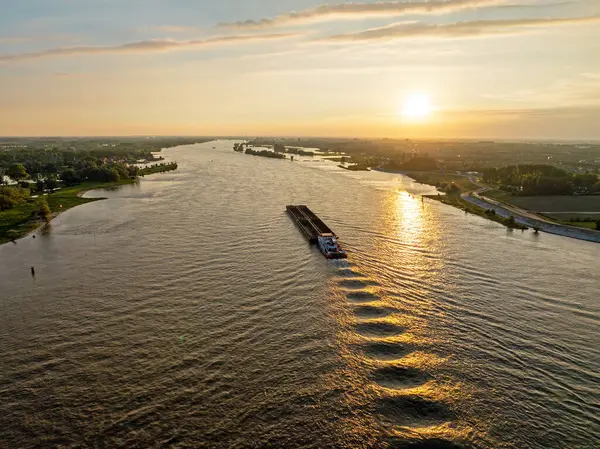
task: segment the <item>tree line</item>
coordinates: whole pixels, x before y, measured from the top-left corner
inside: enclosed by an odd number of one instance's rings
[[[569,173],[559,168],[549,165],[514,165],[496,168],[488,168],[483,171],[483,182],[497,184],[500,189],[524,196],[588,194],[600,193],[600,181],[595,173]]]
[[[249,147],[245,149],[245,154],[247,154],[264,157],[280,159],[284,159],[286,158],[285,154],[280,153],[276,152],[272,152],[267,150],[253,150],[253,149]]]
[[[177,163],[159,163],[142,167],[130,164],[128,160],[137,161],[145,152],[134,149],[127,153],[118,152],[111,158],[106,157],[107,151],[89,152],[85,151],[53,150],[47,151],[41,150],[29,151],[20,149],[0,151],[0,211],[7,210],[29,201],[32,193],[42,193],[62,187],[74,186],[86,182],[97,182],[106,183],[131,180],[141,176],[177,169]],[[9,183],[5,176],[16,182],[16,184],[2,186]],[[23,152],[21,161],[14,160]]]
[[[273,150],[277,153],[281,153],[296,154],[302,156],[309,156],[311,157],[315,155],[315,153],[311,151],[304,150],[301,148],[293,147],[289,147],[289,148],[281,144],[277,143],[273,145]]]

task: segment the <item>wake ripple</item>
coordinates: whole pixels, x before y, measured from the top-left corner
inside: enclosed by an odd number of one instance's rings
[[[339,268],[337,285],[352,307],[352,311],[357,321],[354,325],[354,331],[364,342],[354,346],[363,357],[365,362],[373,366],[370,376],[372,382],[380,388],[382,396],[373,404],[378,415],[392,426],[419,429],[442,425],[455,419],[455,415],[448,405],[438,400],[434,400],[415,394],[398,395],[398,393],[424,386],[433,380],[433,376],[423,369],[403,364],[403,359],[420,348],[416,345],[397,341],[398,337],[404,334],[407,329],[391,319],[400,312],[382,300],[383,289],[380,283],[366,276],[356,269]],[[390,442],[391,447],[437,448],[441,449],[459,447],[443,439],[430,438],[422,439],[410,438],[406,440],[395,440]]]

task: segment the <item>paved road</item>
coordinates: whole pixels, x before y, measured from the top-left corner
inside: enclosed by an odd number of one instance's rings
[[[483,208],[495,210],[496,214],[506,218],[513,216],[517,222],[523,225],[549,233],[600,243],[600,232],[594,230],[558,224],[547,219],[534,212],[520,208],[516,206],[503,203],[481,195],[490,188],[481,185],[472,177],[468,177],[472,182],[480,187],[477,191],[469,192],[460,195],[464,200]]]

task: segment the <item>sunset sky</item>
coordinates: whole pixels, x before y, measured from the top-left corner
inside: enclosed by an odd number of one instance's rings
[[[600,0],[468,0],[320,2],[316,0],[0,0],[0,135],[292,135],[413,138],[600,139]]]

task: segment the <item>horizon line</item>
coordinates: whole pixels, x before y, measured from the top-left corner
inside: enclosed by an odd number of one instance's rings
[[[357,140],[428,141],[459,141],[482,142],[522,142],[526,141],[533,142],[560,142],[589,143],[600,144],[600,137],[562,138],[524,137],[514,137],[512,138],[502,137],[417,137],[355,136],[339,135],[265,135],[249,137],[246,135],[232,134],[212,135],[190,134],[157,134],[103,135],[5,135],[0,134],[0,140],[13,139],[108,139],[131,138],[144,138],[148,139],[157,138],[197,138],[217,140],[243,140],[266,139],[334,139]]]

